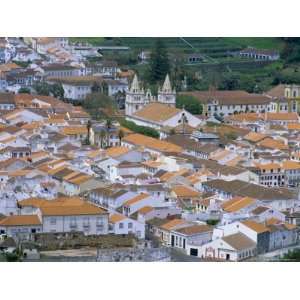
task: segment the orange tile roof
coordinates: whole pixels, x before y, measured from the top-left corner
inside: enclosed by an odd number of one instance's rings
[[[86,126],[75,126],[73,127],[70,126],[62,128],[61,133],[65,135],[72,135],[83,134],[87,134],[87,130]]]
[[[127,206],[128,206],[138,202],[149,197],[150,195],[146,193],[142,193],[128,200],[122,205]]]
[[[279,169],[281,168],[280,164],[274,163],[260,164],[257,163],[254,165],[258,168],[262,170],[265,169],[263,170]]]
[[[234,197],[234,198],[225,202],[221,205],[224,211],[229,212],[236,212],[243,208],[247,207],[254,203],[255,203],[256,200],[252,198],[248,197]]]
[[[42,205],[40,208],[41,211],[43,216],[64,216],[85,215],[95,215],[107,213],[105,210],[93,204],[85,202],[83,202],[83,203],[75,205],[70,204],[68,205],[61,205],[57,203],[53,205]]]
[[[183,168],[178,171],[172,172],[167,172],[163,174],[160,178],[160,181],[165,182],[166,182],[172,178],[176,176],[182,176],[189,172],[186,168]]]
[[[288,120],[298,121],[299,119],[298,114],[294,112],[289,112],[291,113],[266,113],[266,121],[273,120],[285,120],[290,121]]]
[[[255,113],[239,113],[241,114],[236,114],[227,116],[225,119],[238,122],[253,122],[258,121],[263,119],[263,116],[261,114]]]
[[[267,219],[265,223],[266,225],[266,226],[278,224],[282,223],[279,219],[272,217],[274,218]]]
[[[109,219],[109,223],[113,223],[114,224],[123,220],[127,218],[127,217],[121,214],[114,214],[110,216]]]
[[[158,103],[151,103],[147,105],[142,109],[136,112],[133,116],[136,117],[147,120],[150,120],[156,122],[163,122],[171,118],[181,112],[181,109],[179,109],[164,104]]]
[[[256,221],[248,220],[244,220],[246,221],[242,221],[241,223],[258,233],[262,233],[268,231],[270,230],[267,227],[260,223],[254,222]]]
[[[138,213],[143,214],[147,214],[149,212],[154,210],[155,209],[151,206],[145,206],[138,210]]]
[[[38,216],[36,215],[11,215],[13,216],[9,216],[0,221],[0,226],[24,226],[37,225],[41,225],[41,222]]]
[[[258,142],[262,140],[268,136],[265,135],[260,133],[252,132],[252,131],[250,132],[243,137],[243,139],[244,139],[248,141],[254,142]]]
[[[179,225],[181,225],[185,223],[185,220],[181,219],[174,219],[160,226],[161,229],[166,230],[171,230]]]
[[[201,193],[187,186],[181,185],[176,185],[178,186],[174,186],[172,190],[179,198],[184,197],[196,197],[200,196]]]
[[[271,138],[265,138],[265,139],[261,141],[256,145],[266,148],[276,149],[281,150],[288,150],[288,145],[286,145],[281,141],[276,140]]]
[[[132,134],[123,138],[123,141],[137,146],[141,146],[162,152],[175,152],[179,153],[183,151],[181,147],[171,143],[150,137],[140,134]]]
[[[163,164],[162,162],[154,161],[144,161],[146,162],[141,163],[147,167],[156,168],[157,168]]]
[[[286,170],[291,170],[300,169],[300,164],[299,162],[291,161],[284,161],[282,164],[282,168]]]
[[[78,185],[79,185],[89,180],[93,179],[93,177],[89,175],[81,173],[83,175],[78,176],[74,178],[68,179],[67,181],[73,184]]]
[[[116,147],[107,148],[109,149],[105,150],[105,154],[108,156],[112,157],[116,157],[124,154],[129,152],[131,150],[126,147],[122,146],[118,146]]]
[[[287,126],[288,130],[300,130],[300,123],[289,123]]]
[[[175,231],[183,234],[186,235],[192,235],[206,232],[213,231],[212,227],[208,225],[193,225],[186,227],[177,230]]]

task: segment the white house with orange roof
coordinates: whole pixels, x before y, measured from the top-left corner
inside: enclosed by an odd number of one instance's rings
[[[78,197],[61,197],[53,200],[48,200],[37,198],[30,198],[19,202],[19,206],[21,207],[21,213],[27,213],[31,211],[38,215],[42,224],[42,232],[63,232],[80,231],[87,235],[98,234],[108,234],[108,212],[105,210],[89,202],[87,202]]]
[[[24,239],[29,238],[31,234],[37,233],[41,233],[43,228],[41,220],[39,216],[37,215],[13,215],[6,217],[0,221],[0,234],[6,234],[9,236],[17,238]]]
[[[145,237],[145,223],[140,222],[118,213],[112,213],[109,218],[109,233],[118,234],[125,234],[125,235],[129,234],[133,234],[136,236],[140,239],[144,239]]]
[[[70,196],[75,195],[79,195],[79,194],[89,190],[95,188],[102,186],[103,184],[102,182],[98,180],[94,177],[87,174],[75,171],[73,173],[69,174],[63,178],[63,182],[62,184],[63,190],[65,194]]]
[[[251,257],[255,256],[257,252],[256,247],[256,243],[244,234],[240,232],[237,232],[214,240],[201,246],[190,244],[187,245],[187,253],[190,255],[199,257],[210,260],[216,261],[241,261]]]
[[[131,215],[140,209],[145,206],[151,206],[155,207],[160,206],[164,206],[165,202],[160,199],[161,198],[151,196],[150,194],[146,193],[140,193],[128,200],[123,204],[123,212],[126,216],[130,216]]]
[[[26,123],[30,123],[34,121],[43,121],[45,118],[46,117],[42,115],[36,111],[34,111],[27,109],[17,109],[15,110],[2,116],[2,119],[4,119],[6,123],[11,124],[16,124],[22,122]]]

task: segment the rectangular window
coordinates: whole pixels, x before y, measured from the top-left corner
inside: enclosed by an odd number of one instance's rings
[[[119,223],[119,229],[123,229],[124,228],[124,224],[123,223]]]
[[[54,217],[50,218],[50,224],[52,225],[56,225],[56,218],[52,218]]]
[[[128,223],[128,229],[132,229],[133,227],[133,223],[129,222],[131,223]]]

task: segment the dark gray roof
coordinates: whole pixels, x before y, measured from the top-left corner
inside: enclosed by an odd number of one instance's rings
[[[255,184],[238,180],[228,181],[217,179],[203,183],[203,186],[208,188],[209,190],[213,190],[222,191],[230,194],[234,196],[251,197],[260,200],[264,201],[283,200],[288,200],[297,199],[297,193],[286,188],[276,188],[274,187],[270,188]]]

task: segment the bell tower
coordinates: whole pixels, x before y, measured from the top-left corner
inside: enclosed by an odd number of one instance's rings
[[[158,102],[172,106],[175,106],[176,104],[176,92],[174,88],[172,91],[172,88],[170,80],[169,75],[167,74],[163,85],[162,88],[158,90],[158,99],[157,97]]]
[[[144,91],[144,89],[140,87],[137,75],[135,74],[134,78],[131,85],[130,90],[126,93],[125,108],[125,112],[127,116],[133,115],[135,112],[143,108],[149,101],[146,97]]]

